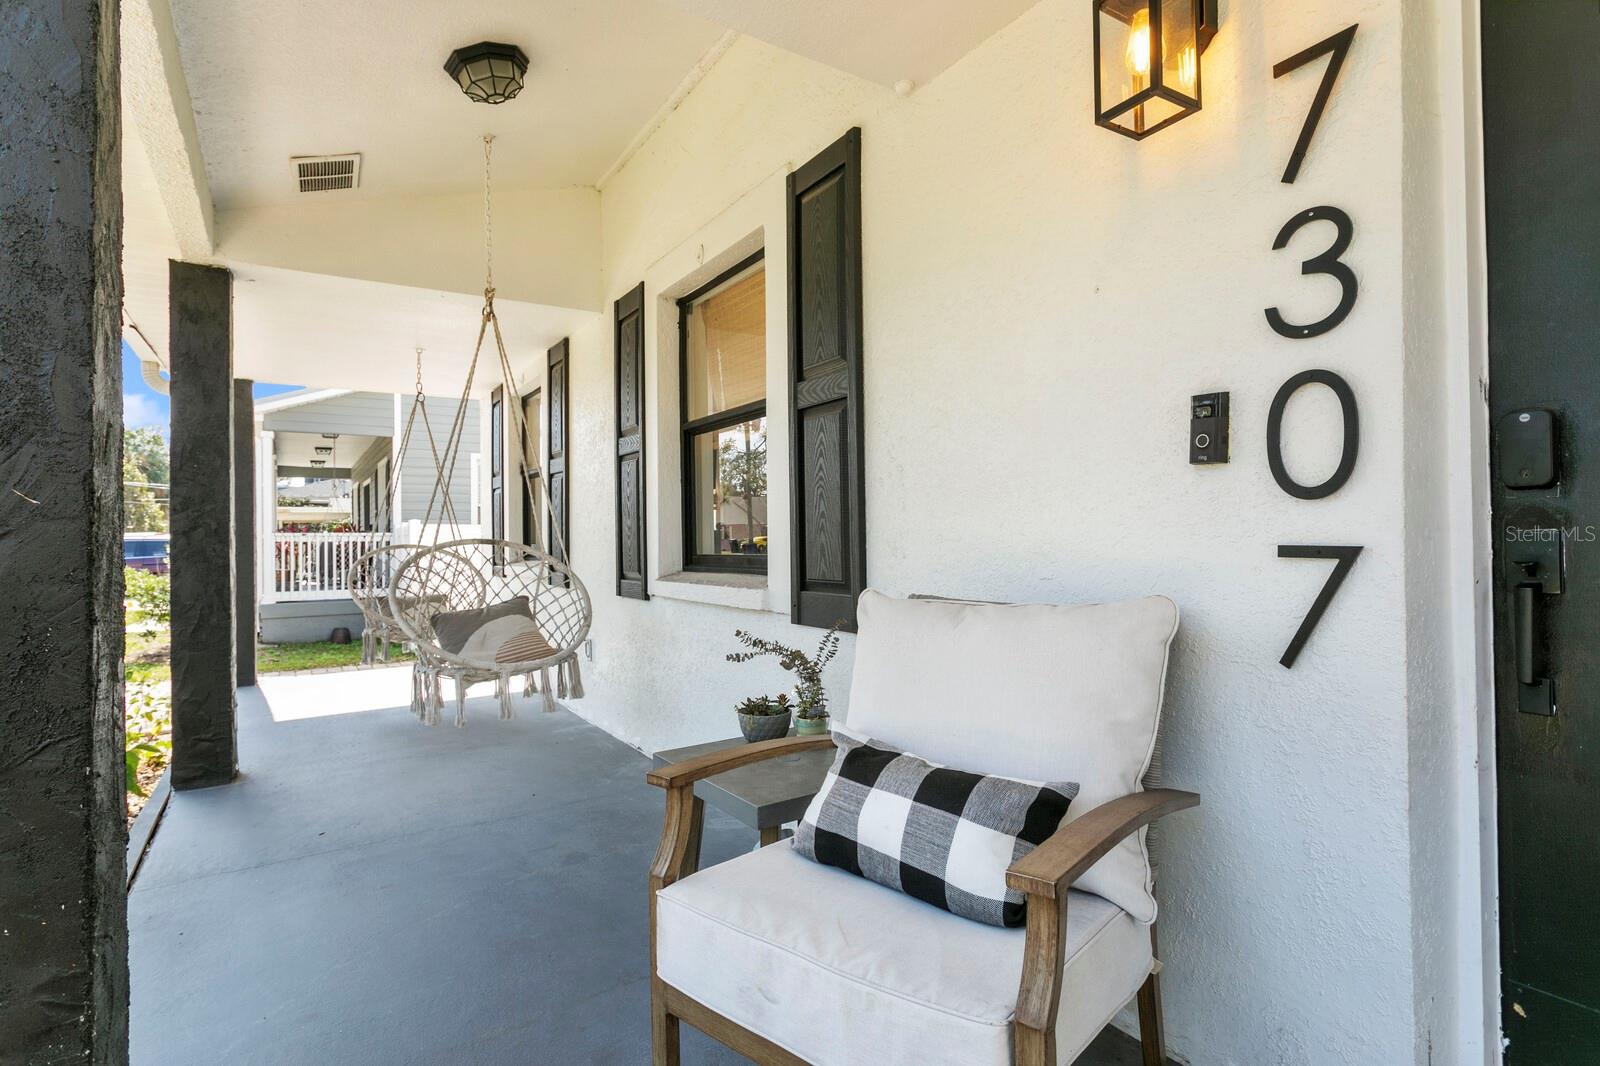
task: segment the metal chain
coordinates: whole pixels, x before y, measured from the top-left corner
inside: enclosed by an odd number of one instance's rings
[[[491,171],[492,147],[494,138],[493,134],[484,134],[484,219],[486,262],[486,296],[492,296],[494,288]]]
[[[424,349],[420,346],[415,349],[416,355],[415,387],[416,395],[421,398],[424,394],[422,372],[422,357]]]

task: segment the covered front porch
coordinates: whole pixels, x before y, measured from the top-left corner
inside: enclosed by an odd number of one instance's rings
[[[544,714],[529,700],[512,721],[498,721],[493,699],[474,699],[468,729],[421,729],[408,712],[408,669],[388,668],[267,679],[239,693],[241,776],[230,788],[173,794],[129,892],[132,1062],[138,1066],[215,1062],[267,1066],[291,1063],[414,1064],[632,1063],[649,1061],[649,967],[645,876],[662,827],[662,793],[644,782],[650,759],[568,711]],[[707,811],[702,864],[718,863],[756,845],[752,832],[711,808]],[[1137,1042],[1109,1029],[1080,1061],[1087,1066],[1132,1066],[1139,1061]],[[683,1060],[706,1065],[747,1061],[686,1026]],[[792,1009],[807,1010],[807,990],[795,988]]]
[[[1557,1033],[1500,1004],[1493,585],[1487,368],[1477,0],[895,0],[350,1],[22,0],[0,27],[0,123],[19,145],[1,152],[0,465],[0,790],[0,921],[0,1060],[106,1062],[155,1066],[224,1063],[635,1063],[723,1062],[1050,1065],[1086,1064],[1499,1063],[1506,1031]],[[171,392],[171,788],[126,850],[117,365],[121,343]],[[879,757],[851,816],[782,851],[703,802],[714,759],[647,771],[657,755],[733,738],[722,771],[798,754]],[[256,648],[267,639],[355,639],[357,628],[407,646],[411,666],[258,680]],[[278,529],[278,475],[347,477],[351,531]],[[1519,685],[1539,683],[1532,602],[1554,586],[1517,584]],[[1555,430],[1527,439],[1529,485],[1557,464]]]

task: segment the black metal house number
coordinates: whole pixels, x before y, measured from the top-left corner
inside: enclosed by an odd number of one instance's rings
[[[1280,387],[1269,409],[1267,432],[1268,463],[1276,483],[1287,494],[1305,502],[1327,498],[1346,485],[1354,470],[1359,450],[1359,412],[1354,393],[1343,377],[1327,369],[1309,369],[1293,375]],[[1283,417],[1289,400],[1300,388],[1317,383],[1334,391],[1343,415],[1343,444],[1338,467],[1328,479],[1317,485],[1301,485],[1288,472],[1283,459],[1282,437]],[[1335,228],[1334,240],[1325,251],[1301,262],[1303,276],[1327,275],[1339,282],[1341,293],[1337,306],[1321,320],[1306,324],[1289,323],[1275,305],[1263,311],[1271,328],[1284,339],[1305,340],[1326,334],[1342,324],[1356,304],[1360,287],[1355,272],[1342,260],[1352,241],[1355,226],[1346,211],[1325,204],[1296,214],[1280,229],[1272,248],[1281,251],[1300,229],[1315,222],[1330,222]],[[1330,56],[1327,67],[1281,181],[1292,185],[1298,176],[1358,28],[1355,24],[1273,66],[1273,78],[1280,78],[1322,56]],[[1280,658],[1281,666],[1292,668],[1363,550],[1362,545],[1278,545],[1280,559],[1332,559],[1335,566]]]

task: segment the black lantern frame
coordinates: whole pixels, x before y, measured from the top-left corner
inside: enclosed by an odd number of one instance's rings
[[[444,65],[444,69],[468,97],[479,103],[499,104],[514,98],[521,92],[529,63],[528,57],[520,47],[510,44],[486,41],[454,50]]]
[[[1194,92],[1190,95],[1167,83],[1165,68],[1167,26],[1163,27],[1164,0],[1092,0],[1094,25],[1093,42],[1095,108],[1096,124],[1135,140],[1141,140],[1201,109],[1201,56],[1215,34],[1218,20],[1217,0],[1182,0],[1185,7],[1192,5],[1192,22],[1195,37]],[[1102,15],[1108,16],[1131,26],[1133,18],[1142,11],[1148,17],[1148,83],[1121,100],[1106,105],[1103,78],[1106,66],[1102,51]],[[1145,111],[1153,104],[1171,112],[1148,124],[1144,121]]]

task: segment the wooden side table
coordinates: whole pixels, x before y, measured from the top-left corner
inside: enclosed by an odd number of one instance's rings
[[[695,782],[695,798],[708,803],[758,832],[761,847],[776,842],[785,823],[796,821],[803,815],[811,799],[820,788],[833,761],[834,753],[832,749],[819,749],[785,756],[733,770]],[[747,743],[742,736],[656,752],[653,764],[660,767]]]

